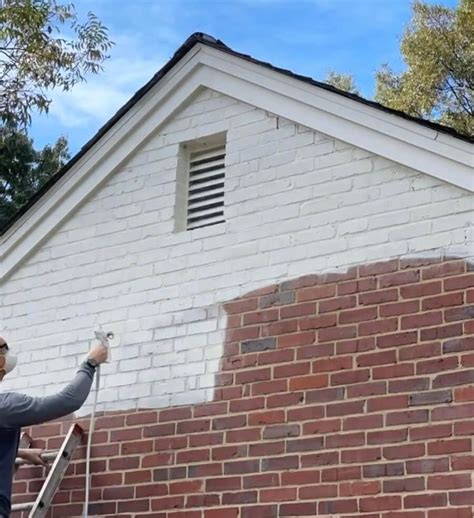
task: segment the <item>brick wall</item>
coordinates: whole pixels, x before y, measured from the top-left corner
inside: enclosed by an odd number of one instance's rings
[[[465,260],[405,259],[360,265],[343,274],[311,275],[269,286],[225,304],[228,321],[224,354],[215,381],[214,401],[202,404],[104,415],[98,419],[93,452],[93,515],[107,516],[171,518],[265,518],[311,516],[386,518],[471,518],[474,504],[472,435],[474,431],[474,272]],[[78,459],[63,482],[52,514],[53,518],[80,516],[84,494],[84,461]],[[43,468],[21,468],[15,484],[17,499],[27,499],[26,492],[38,490]],[[40,445],[57,446],[70,423],[66,422],[40,426],[31,431]]]
[[[352,265],[403,256],[452,254],[474,258],[474,217],[472,193],[407,168],[212,91],[203,89],[146,142],[138,143],[136,151],[23,263],[0,286],[0,328],[19,353],[18,375],[7,378],[4,388],[41,396],[58,390],[70,377],[85,354],[98,324],[112,328],[123,339],[104,371],[100,410],[124,410],[140,407],[157,408],[208,401],[213,397],[215,376],[222,356],[226,323],[221,304],[262,287],[313,272],[343,271]],[[180,143],[219,132],[227,132],[225,203],[226,223],[190,232],[175,232],[176,177]]]

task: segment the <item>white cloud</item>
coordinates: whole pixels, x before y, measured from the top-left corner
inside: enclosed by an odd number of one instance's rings
[[[95,76],[89,77],[87,82],[76,85],[70,92],[53,92],[52,97],[53,102],[50,109],[49,116],[56,119],[64,128],[95,127],[103,123],[115,113],[140,87],[152,77],[165,61],[162,56],[146,57],[144,51],[140,47],[139,40],[136,36],[132,38],[126,35],[114,38],[117,44],[112,51],[112,57],[104,64],[104,71]]]

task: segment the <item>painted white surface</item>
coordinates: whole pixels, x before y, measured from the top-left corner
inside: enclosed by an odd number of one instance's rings
[[[0,324],[3,334],[18,348],[20,359],[18,374],[2,386],[36,395],[51,393],[68,381],[85,353],[98,323],[121,334],[121,344],[104,370],[101,406],[106,409],[123,409],[193,403],[212,399],[214,378],[222,351],[225,317],[219,305],[250,290],[308,273],[347,269],[348,265],[404,256],[450,253],[473,258],[474,195],[468,191],[415,171],[208,89],[202,90],[93,193],[23,264],[0,285]],[[179,143],[227,130],[226,223],[189,232],[174,232],[175,193]]]
[[[0,238],[0,280],[4,278],[15,268],[82,203],[101,184],[114,172],[120,169],[141,142],[149,139],[151,134],[162,128],[181,106],[204,87],[257,107],[380,156],[470,191],[474,192],[474,145],[419,124],[352,100],[218,50],[199,44],[194,47],[105,134],[68,172],[34,207]],[[199,138],[200,126],[188,130],[189,138]],[[224,121],[215,121],[214,131],[220,131],[226,126]]]

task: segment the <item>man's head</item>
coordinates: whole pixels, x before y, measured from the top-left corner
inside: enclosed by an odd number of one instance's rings
[[[0,337],[0,381],[2,381],[5,376],[9,373],[16,367],[17,361],[17,357],[13,354],[12,354],[6,341],[3,337]]]

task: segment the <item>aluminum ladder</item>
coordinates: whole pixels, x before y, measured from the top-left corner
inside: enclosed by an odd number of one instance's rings
[[[12,506],[12,512],[29,511],[28,518],[44,518],[51,504],[53,498],[70,463],[75,450],[82,441],[84,434],[83,430],[79,425],[75,424],[70,427],[67,436],[66,436],[60,449],[56,451],[44,453],[42,456],[43,460],[54,461],[46,479],[35,501],[33,502],[16,504]],[[28,461],[21,459],[16,459],[16,466],[28,464]],[[24,444],[31,444],[31,440],[27,436]]]

